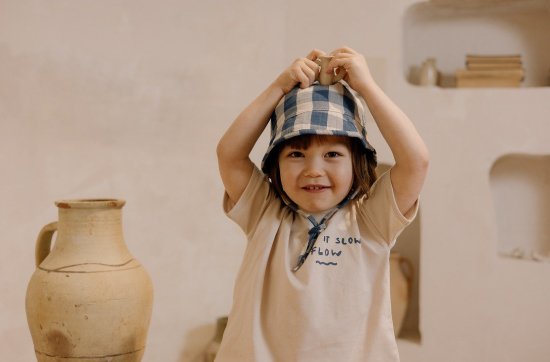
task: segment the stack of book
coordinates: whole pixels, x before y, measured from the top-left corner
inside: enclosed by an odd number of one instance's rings
[[[456,87],[519,87],[525,76],[521,56],[522,55],[466,55],[465,68],[456,70]]]

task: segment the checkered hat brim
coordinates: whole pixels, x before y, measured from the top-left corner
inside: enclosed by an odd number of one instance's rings
[[[345,85],[339,82],[333,85],[325,86],[316,83],[305,89],[296,87],[284,96],[276,107],[271,117],[271,136],[269,145],[262,161],[262,170],[267,173],[266,162],[275,147],[291,138],[302,135],[321,135],[344,136],[358,138],[362,143],[365,149],[375,154],[375,150],[366,139],[365,116],[365,108],[361,99],[357,96]]]

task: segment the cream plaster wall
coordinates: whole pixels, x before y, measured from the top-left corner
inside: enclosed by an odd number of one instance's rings
[[[343,0],[336,4],[326,1],[183,1],[1,0],[0,7],[0,222],[2,249],[0,256],[0,347],[3,361],[26,362],[34,359],[24,311],[25,288],[33,269],[34,239],[41,226],[57,218],[53,200],[86,197],[119,197],[128,200],[124,209],[125,235],[129,248],[148,269],[155,283],[155,303],[145,361],[199,361],[201,351],[213,334],[213,320],[229,311],[233,286],[245,243],[240,231],[224,217],[219,205],[223,189],[218,177],[214,149],[219,136],[237,113],[293,59],[315,47],[328,50],[345,43],[366,54],[376,79],[416,123],[432,152],[431,172],[423,194],[420,251],[420,342],[398,341],[403,362],[547,361],[550,351],[546,336],[550,335],[550,264],[503,258],[497,255],[497,229],[489,179],[492,164],[503,155],[513,153],[550,155],[550,87],[491,90],[424,89],[409,85],[403,75],[403,16],[414,1]],[[383,163],[391,163],[391,156],[377,131],[372,129],[372,139]],[[259,161],[266,144],[265,134],[252,156]]]

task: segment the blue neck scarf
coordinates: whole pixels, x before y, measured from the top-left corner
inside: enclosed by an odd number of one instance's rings
[[[350,192],[347,197],[343,199],[340,203],[328,211],[319,222],[311,215],[304,212],[298,208],[296,204],[290,201],[286,195],[282,199],[288,207],[298,214],[306,218],[312,225],[308,232],[308,241],[303,251],[299,257],[296,266],[291,270],[294,272],[298,271],[305,262],[308,256],[312,251],[318,237],[321,233],[327,227],[327,223],[337,211],[343,207],[358,194],[358,189],[354,192]]]

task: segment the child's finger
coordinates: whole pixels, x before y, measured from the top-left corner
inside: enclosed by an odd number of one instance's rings
[[[327,54],[323,51],[318,49],[313,49],[307,56],[306,58],[310,60],[315,61],[318,57]]]
[[[341,67],[347,70],[351,67],[352,63],[353,55],[351,54],[340,54],[339,56],[335,56],[329,63],[327,69],[327,73],[330,73],[332,69],[336,68]]]
[[[343,46],[332,51],[330,54],[331,55],[335,56],[339,54],[339,53],[350,54],[357,54],[357,52],[351,48],[347,46]]]
[[[314,68],[319,67],[319,64],[314,60],[312,60],[308,58],[304,58],[303,60],[304,64],[311,68],[312,69],[316,69]],[[317,59],[316,57],[315,59]]]
[[[305,58],[304,60],[304,64],[311,69],[314,73],[314,77],[315,79],[320,71],[320,67],[318,63],[312,60]]]
[[[301,82],[301,88],[305,88],[311,85],[315,80],[317,75],[318,69],[318,67],[316,63],[315,64],[316,68],[312,69],[309,65],[304,62],[305,63],[301,63],[301,70],[307,79],[307,81],[305,82]]]
[[[309,84],[309,79],[303,68],[304,67],[302,62],[298,61],[291,67],[290,71],[290,75],[293,80],[297,83],[299,83],[301,88],[306,88]]]

